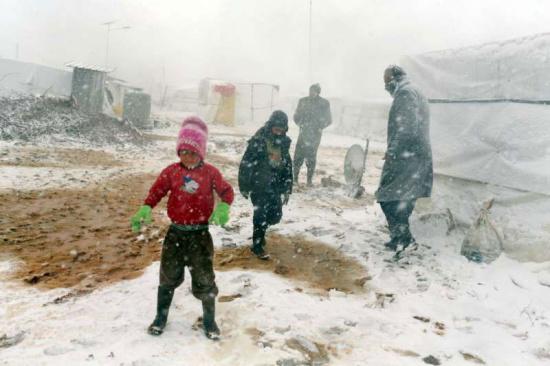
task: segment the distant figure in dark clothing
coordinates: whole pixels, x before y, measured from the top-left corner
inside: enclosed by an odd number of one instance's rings
[[[292,163],[289,153],[291,140],[286,134],[288,127],[288,116],[282,111],[274,111],[263,127],[259,129],[249,141],[239,168],[239,188],[242,195],[246,198],[250,197],[254,207],[253,220],[253,236],[252,251],[258,258],[266,260],[270,258],[265,249],[265,236],[267,228],[271,225],[279,223],[282,217],[282,205],[288,203],[289,197],[292,192]]]
[[[300,127],[300,131],[294,155],[294,181],[298,183],[299,172],[305,159],[307,170],[307,185],[312,187],[312,182],[315,170],[317,153],[322,135],[322,130],[330,125],[332,121],[329,101],[320,96],[321,88],[319,84],[310,85],[309,96],[300,99],[294,115],[294,121]]]
[[[398,66],[389,66],[385,71],[384,76],[385,88],[394,99],[389,114],[387,134],[387,147],[384,164],[379,187],[376,193],[376,197],[387,219],[391,240],[385,245],[388,249],[395,250],[406,247],[416,242],[409,229],[409,218],[419,197],[431,197],[433,174],[432,156],[429,133],[429,107],[426,98],[410,83],[404,70]]]

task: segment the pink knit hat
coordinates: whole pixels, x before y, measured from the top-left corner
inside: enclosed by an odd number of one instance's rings
[[[208,133],[208,127],[202,120],[202,119],[196,116],[192,116],[184,119],[178,135],[177,146],[177,154],[179,155],[179,150],[189,150],[198,154],[203,161],[205,157],[206,152]]]

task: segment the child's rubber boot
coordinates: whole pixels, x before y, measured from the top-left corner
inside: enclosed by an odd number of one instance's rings
[[[149,326],[147,331],[150,335],[157,336],[162,334],[167,322],[168,312],[173,298],[174,290],[165,286],[160,285],[158,288],[157,301],[157,313],[155,318],[151,325]]]
[[[204,332],[206,337],[212,340],[220,340],[220,331],[216,323],[215,318],[215,297],[210,297],[202,301],[203,313],[203,326]]]

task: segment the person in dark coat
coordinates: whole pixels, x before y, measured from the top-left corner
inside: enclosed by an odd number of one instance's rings
[[[254,207],[253,220],[253,237],[252,252],[261,259],[270,259],[265,250],[265,233],[269,226],[279,223],[282,217],[282,205],[288,203],[289,197],[292,192],[292,163],[289,152],[291,140],[286,134],[288,127],[288,116],[282,111],[278,110],[273,112],[269,119],[262,128],[260,128],[250,140],[240,164],[238,179],[240,192],[246,199],[250,198]]]
[[[394,250],[406,247],[416,242],[409,229],[409,218],[419,197],[431,197],[433,178],[433,169],[429,130],[429,122],[430,118],[428,102],[421,92],[410,83],[405,72],[401,67],[392,65],[385,70],[384,76],[385,88],[394,99],[389,114],[387,133],[387,149],[379,187],[376,193],[376,197],[386,217],[389,227],[391,240],[385,244],[387,248]]]
[[[312,182],[315,170],[317,153],[320,143],[322,135],[322,130],[330,125],[332,121],[329,101],[320,96],[321,88],[319,84],[312,84],[309,90],[309,96],[300,99],[294,115],[294,121],[300,127],[300,131],[294,155],[294,181],[298,183],[299,172],[305,159],[307,170],[307,185],[312,187]]]

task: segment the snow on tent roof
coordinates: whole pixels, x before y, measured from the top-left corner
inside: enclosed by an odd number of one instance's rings
[[[79,68],[94,71],[109,73],[113,71],[113,69],[109,69],[105,68],[95,65],[90,65],[73,61],[72,61],[65,64],[66,67]]]
[[[548,143],[550,139],[550,105],[540,104],[541,101],[550,101],[550,34],[542,34],[509,41],[451,50],[433,52],[402,58],[402,64],[413,83],[417,85],[430,100],[431,120],[431,136],[435,173],[522,190],[550,195],[550,150]]]
[[[550,32],[506,41],[489,43],[469,47],[430,52],[424,54],[404,57],[401,63],[411,78],[424,92],[429,99],[513,99],[534,101],[545,100],[550,100]]]

